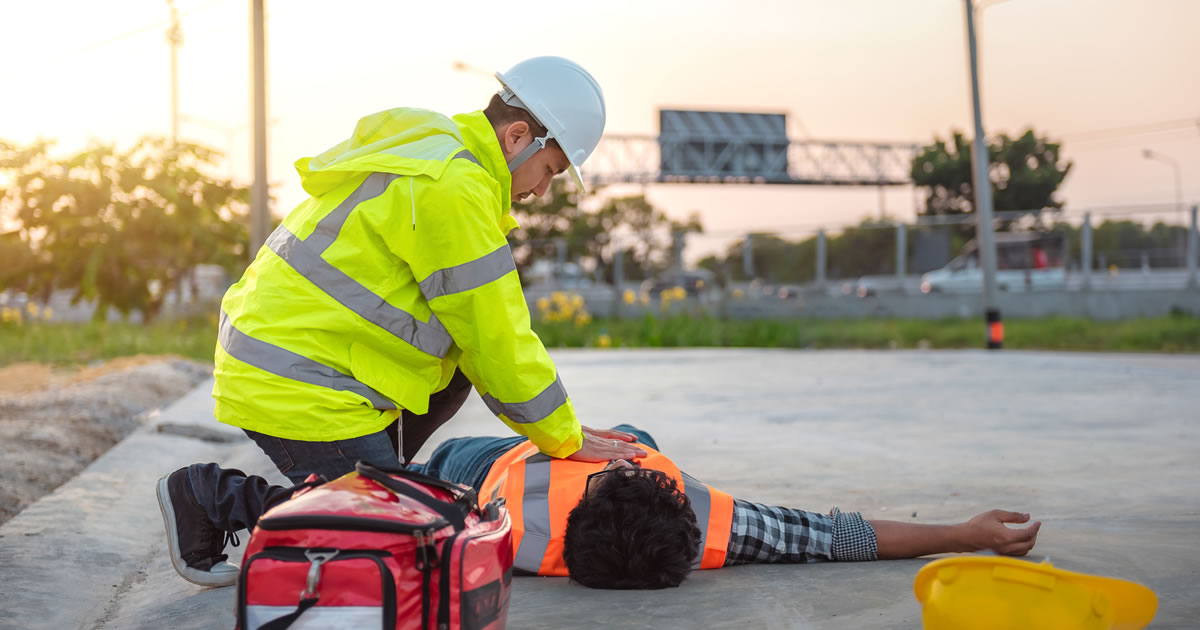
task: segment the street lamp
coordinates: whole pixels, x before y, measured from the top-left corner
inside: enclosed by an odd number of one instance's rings
[[[983,304],[988,332],[987,349],[998,349],[1002,347],[1003,339],[1002,319],[997,299],[996,266],[996,253],[993,220],[993,202],[990,184],[988,146],[982,123],[975,26],[975,0],[964,0],[965,6],[968,53],[973,109],[974,131],[973,155],[975,207],[978,221],[977,234],[983,277]]]
[[[465,62],[460,60],[456,60],[452,62],[452,68],[457,71],[470,73],[488,77],[489,79],[494,77],[494,74],[484,69]]]
[[[1168,156],[1153,151],[1149,149],[1143,149],[1143,156],[1147,159],[1160,161],[1166,163],[1172,167],[1174,171],[1175,183],[1175,194],[1177,210],[1179,214],[1179,220],[1181,225],[1185,224],[1184,217],[1184,210],[1182,198],[1181,173],[1181,168],[1178,161]]]

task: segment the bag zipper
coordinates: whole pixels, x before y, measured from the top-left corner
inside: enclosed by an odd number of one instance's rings
[[[408,534],[412,535],[418,532],[435,532],[451,524],[443,518],[439,518],[431,523],[423,524],[404,523],[395,521],[357,516],[327,515],[301,515],[267,517],[259,520],[257,526],[262,529],[272,531],[303,529],[326,529]]]

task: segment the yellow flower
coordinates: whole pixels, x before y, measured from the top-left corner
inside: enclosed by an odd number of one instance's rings
[[[685,299],[687,296],[686,290],[682,287],[675,287],[673,291],[674,297],[676,299]]]
[[[26,310],[27,310],[31,318],[37,318],[39,314],[39,308],[37,304],[32,302],[28,302],[26,306]]]
[[[576,327],[581,327],[585,326],[592,321],[591,315],[586,312],[580,312],[575,318],[575,323]]]
[[[637,296],[634,291],[630,289],[626,289],[623,295],[623,299],[625,303],[630,305],[634,304],[637,300]]]
[[[42,316],[45,321],[50,321],[53,316],[53,309],[48,306],[42,309]]]
[[[536,302],[538,310],[544,313],[550,310],[551,302],[549,298],[545,297],[541,297]]]
[[[602,348],[606,348],[611,347],[612,343],[611,338],[606,334],[601,334],[597,339],[597,346]]]
[[[565,293],[561,291],[555,291],[551,293],[551,300],[556,304],[565,304],[569,301]]]
[[[744,297],[744,291],[741,289],[734,289],[732,293],[733,298],[739,300]]]
[[[570,303],[572,307],[578,309],[584,307],[584,300],[582,296],[578,294],[573,294],[570,299]]]

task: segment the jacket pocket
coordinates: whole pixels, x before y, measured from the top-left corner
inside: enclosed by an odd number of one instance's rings
[[[370,347],[359,342],[352,342],[350,348],[350,367],[355,379],[369,386],[394,402],[400,407],[417,414],[427,413],[433,386],[425,379]]]

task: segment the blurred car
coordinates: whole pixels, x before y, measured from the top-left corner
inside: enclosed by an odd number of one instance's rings
[[[1027,233],[996,233],[997,264],[996,281],[998,290],[1016,292],[1066,288],[1067,272],[1063,262],[1065,245],[1062,235],[1031,232]],[[951,293],[970,293],[982,291],[983,274],[976,242],[971,240],[963,249],[961,254],[944,267],[922,275],[920,290],[924,293],[946,292]]]
[[[709,289],[714,288],[713,273],[704,269],[692,269],[694,270],[674,271],[665,273],[656,278],[644,281],[641,288],[653,298],[657,297],[665,290],[677,288],[683,288],[689,296],[697,296]]]

